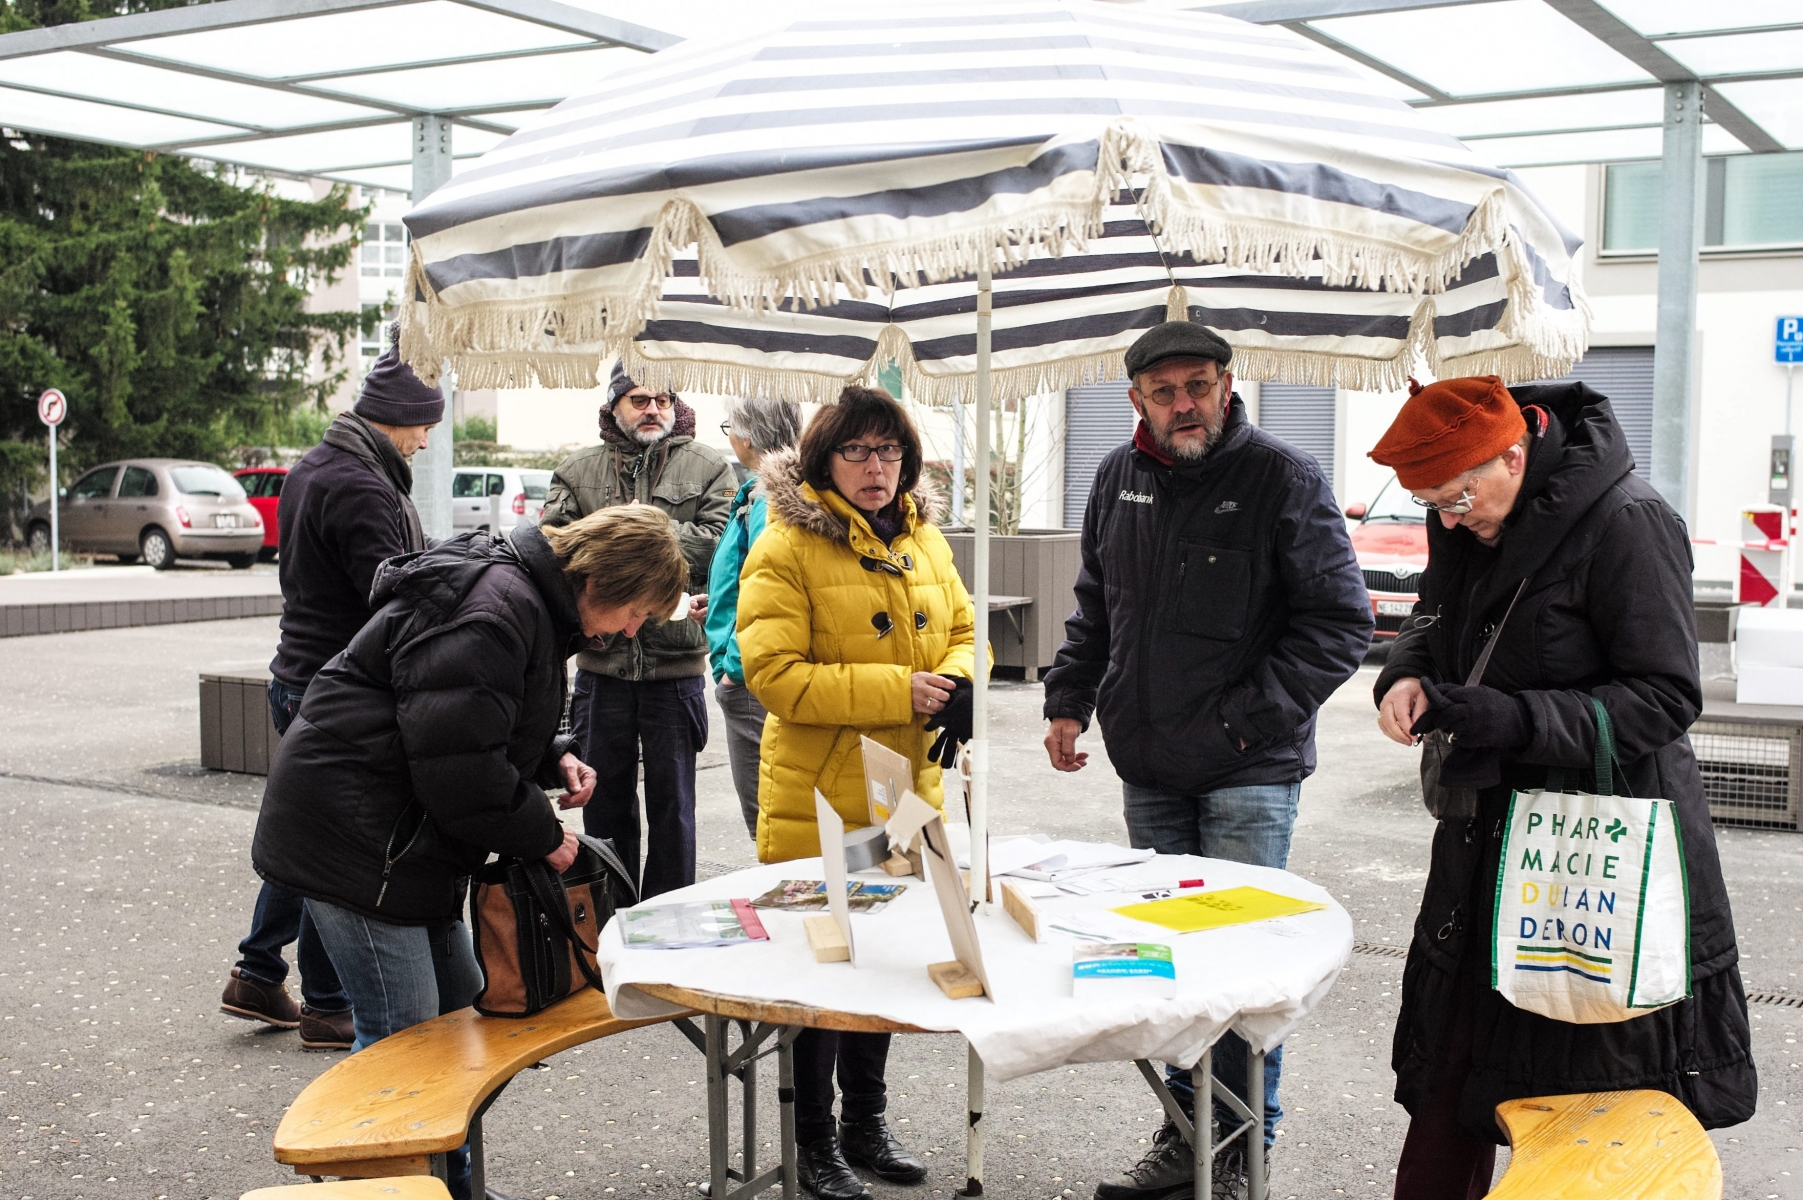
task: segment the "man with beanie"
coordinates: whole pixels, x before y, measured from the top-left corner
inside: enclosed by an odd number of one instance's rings
[[[371,616],[369,598],[376,569],[385,559],[426,549],[421,522],[410,495],[413,480],[408,460],[427,445],[429,430],[443,419],[444,394],[422,382],[398,356],[398,333],[391,328],[390,344],[367,375],[353,410],[338,415],[321,440],[287,475],[278,511],[280,542],[279,576],[283,595],[280,641],[267,694],[277,734],[284,734],[298,711],[307,688],[322,667],[346,647]],[[252,923],[222,997],[223,1012],[300,1031],[303,1048],[350,1049],[354,1036],[349,1002],[298,894],[266,881],[256,903]],[[304,1004],[297,1008],[285,989],[284,946],[295,941]]]
[[[640,869],[639,766],[643,760],[645,825],[641,898],[648,898],[695,882],[695,760],[709,736],[705,686],[709,646],[701,619],[649,620],[634,636],[614,635],[597,639],[578,655],[570,724],[582,757],[599,774],[596,790],[582,817],[588,834],[612,840],[623,862],[634,872]],[[664,510],[675,523],[694,593],[704,593],[710,562],[728,516],[738,480],[723,454],[695,441],[696,413],[676,395],[640,386],[615,363],[599,419],[601,444],[578,451],[557,467],[548,490],[542,521],[562,525],[614,504],[649,504]]]
[[[1394,642],[1375,689],[1381,731],[1406,746],[1437,730],[1448,740],[1438,782],[1475,792],[1475,809],[1441,811],[1405,974],[1392,1054],[1397,1100],[1412,1116],[1396,1173],[1397,1200],[1462,1200],[1487,1194],[1494,1169],[1497,1104],[1533,1096],[1653,1089],[1676,1095],[1706,1129],[1733,1125],[1752,1116],[1758,1089],[1733,924],[1700,772],[1686,734],[1702,707],[1689,540],[1682,520],[1634,470],[1624,435],[1606,398],[1575,382],[1509,388],[1492,376],[1446,380],[1415,391],[1369,457],[1396,470],[1399,483],[1433,514],[1427,524],[1429,559],[1415,612]],[[1491,987],[1491,934],[1505,818],[1511,793],[1548,787],[1668,799],[1676,805],[1689,907],[1690,997],[1625,1022],[1576,1026],[1516,1008]],[[1600,702],[1614,731],[1615,781],[1594,779],[1598,722],[1592,702]],[[1472,680],[1486,644],[1491,657]]]
[[[1301,781],[1315,769],[1314,733],[1317,708],[1357,670],[1374,629],[1370,606],[1343,517],[1314,458],[1254,427],[1232,385],[1230,346],[1201,325],[1176,320],[1150,329],[1128,349],[1129,399],[1140,419],[1132,441],[1108,454],[1097,471],[1081,530],[1082,563],[1065,641],[1045,679],[1046,746],[1055,769],[1076,772],[1088,761],[1075,745],[1094,714],[1100,721],[1110,760],[1123,783],[1126,826],[1133,846],[1280,868],[1286,866]],[[1196,1164],[1190,1146],[1168,1119],[1139,1163],[1096,1189],[1097,1200],[1159,1200],[1192,1191]],[[1230,1144],[1215,1163],[1215,1196],[1242,1195],[1251,1167],[1243,1137]],[[1247,1044],[1230,1032],[1215,1046],[1215,1074],[1242,1098],[1247,1086]],[[1264,1145],[1267,1155],[1279,1118],[1280,1047],[1266,1063]],[[1166,1071],[1180,1105],[1195,1112],[1187,1062]]]

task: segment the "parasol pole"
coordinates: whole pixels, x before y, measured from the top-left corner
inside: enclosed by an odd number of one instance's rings
[[[979,913],[988,909],[987,890],[988,670],[990,572],[989,541],[991,517],[990,494],[991,348],[992,290],[991,267],[986,257],[977,270],[977,295],[975,465],[976,472],[973,523],[974,635],[973,722],[969,752],[971,763],[969,818],[972,893]],[[967,1050],[967,1182],[962,1195],[983,1196],[983,1156],[984,1064],[972,1046]]]

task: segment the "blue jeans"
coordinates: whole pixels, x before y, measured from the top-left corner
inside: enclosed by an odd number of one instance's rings
[[[299,969],[303,1004],[320,1013],[338,1013],[350,1008],[350,1003],[312,922],[305,910],[303,896],[265,881],[256,900],[250,931],[240,943],[237,967],[243,975],[268,984],[279,985],[285,981],[289,968],[281,953],[288,944],[297,943],[296,962]],[[305,689],[294,689],[272,678],[268,690],[271,713],[278,734],[285,734],[298,708]]]
[[[579,669],[571,701],[571,732],[581,748],[581,756],[597,773],[597,785],[590,802],[582,811],[585,833],[611,841],[629,872],[639,872],[641,837],[638,784],[641,754],[644,768],[645,846],[640,898],[645,899],[695,883],[696,836],[695,821],[695,758],[706,745],[709,726],[703,676],[664,680],[629,681]]]
[[[1286,867],[1301,784],[1291,783],[1227,788],[1205,793],[1177,794],[1123,784],[1126,822],[1132,845],[1168,854],[1188,854],[1277,868]],[[1246,1096],[1248,1048],[1243,1039],[1230,1031],[1214,1046],[1213,1073],[1244,1101]],[[1283,1061],[1281,1046],[1267,1054],[1265,1074],[1265,1142],[1271,1145],[1281,1113],[1277,1090]],[[1167,1066],[1167,1083],[1182,1105],[1194,1112],[1194,1096],[1187,1069]],[[1230,1126],[1239,1124],[1226,1111],[1217,1111],[1218,1119]]]
[[[388,924],[315,899],[305,904],[350,995],[356,1036],[353,1048],[356,1052],[390,1035],[441,1014],[468,1007],[483,986],[468,927],[461,921],[448,921],[419,926]],[[448,1186],[454,1200],[468,1200],[470,1190],[468,1144],[449,1154]]]

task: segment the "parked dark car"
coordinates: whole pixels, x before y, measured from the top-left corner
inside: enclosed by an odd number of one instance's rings
[[[233,474],[245,491],[250,503],[258,512],[263,522],[264,535],[260,556],[263,561],[271,561],[276,557],[279,546],[279,534],[278,513],[279,499],[288,469],[284,467],[255,467],[238,470]]]
[[[1412,497],[1392,476],[1370,504],[1356,503],[1345,509],[1346,516],[1359,522],[1350,535],[1370,596],[1376,626],[1375,639],[1394,639],[1418,600],[1418,579],[1427,562],[1426,510],[1413,503]]]
[[[170,569],[178,558],[222,558],[235,568],[246,569],[255,564],[264,540],[263,521],[236,479],[216,464],[176,459],[137,459],[98,465],[60,493],[58,511],[62,549],[113,554],[126,564],[140,559],[158,570]],[[50,551],[49,500],[34,506],[26,519],[27,544],[35,554]]]

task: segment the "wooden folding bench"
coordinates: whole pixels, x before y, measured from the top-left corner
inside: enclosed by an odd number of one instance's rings
[[[1664,1092],[1640,1090],[1534,1098],[1508,1102],[1497,1106],[1497,1119],[1511,1140],[1512,1156],[1507,1170],[1488,1196],[1493,1200],[1722,1200],[1723,1180],[1719,1158],[1709,1136],[1681,1102]]]
[[[473,1195],[484,1195],[481,1117],[517,1073],[565,1049],[635,1028],[675,1019],[622,1020],[614,1018],[603,994],[588,988],[530,1019],[490,1018],[466,1008],[410,1027],[339,1061],[304,1089],[285,1115],[274,1137],[274,1159],[309,1177],[337,1176],[376,1179],[404,1176],[444,1176],[444,1155],[470,1142]],[[432,1192],[403,1192],[393,1199],[375,1190],[367,1200],[422,1200]],[[306,1197],[304,1189],[282,1189],[283,1196]],[[338,1191],[318,1194],[336,1200]]]
[[[450,1200],[444,1181],[426,1175],[378,1179],[351,1180],[261,1188],[243,1195],[240,1200]]]

